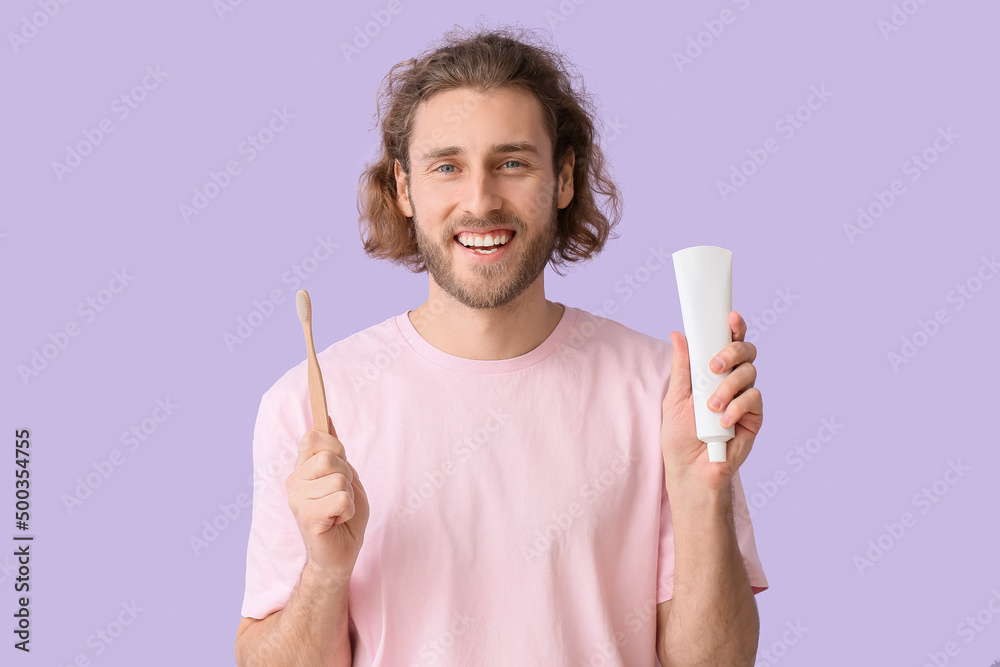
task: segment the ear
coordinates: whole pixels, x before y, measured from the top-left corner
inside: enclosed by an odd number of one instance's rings
[[[408,179],[398,159],[394,160],[394,173],[396,182],[397,198],[397,205],[405,217],[413,217],[412,207],[410,205],[408,188],[409,186]]]
[[[569,205],[574,195],[573,180],[575,156],[572,146],[568,146],[559,175],[558,194],[558,208],[562,209]]]

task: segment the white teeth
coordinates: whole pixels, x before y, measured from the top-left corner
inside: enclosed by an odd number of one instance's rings
[[[490,235],[480,236],[465,233],[458,235],[458,239],[461,244],[469,248],[480,247],[486,247],[506,244],[510,238],[507,234],[494,236]]]

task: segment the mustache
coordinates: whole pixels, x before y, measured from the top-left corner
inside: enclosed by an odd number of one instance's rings
[[[471,216],[467,216],[459,220],[451,229],[451,237],[460,230],[481,231],[487,231],[501,227],[513,229],[516,233],[522,231],[524,227],[524,222],[520,217],[514,214],[497,212],[484,219]]]

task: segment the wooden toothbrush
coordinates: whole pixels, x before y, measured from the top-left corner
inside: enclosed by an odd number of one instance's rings
[[[324,384],[314,346],[311,323],[311,303],[308,293],[304,290],[299,290],[296,295],[296,310],[303,327],[307,347],[308,379],[308,386],[314,429],[324,433],[330,434]]]

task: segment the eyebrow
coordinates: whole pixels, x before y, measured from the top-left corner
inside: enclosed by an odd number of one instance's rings
[[[537,156],[541,153],[534,144],[526,141],[519,142],[495,144],[490,147],[489,154],[494,155],[498,154],[519,152],[530,153]],[[438,158],[455,156],[464,154],[464,150],[458,146],[448,146],[430,150],[421,157],[421,162],[427,162]]]

